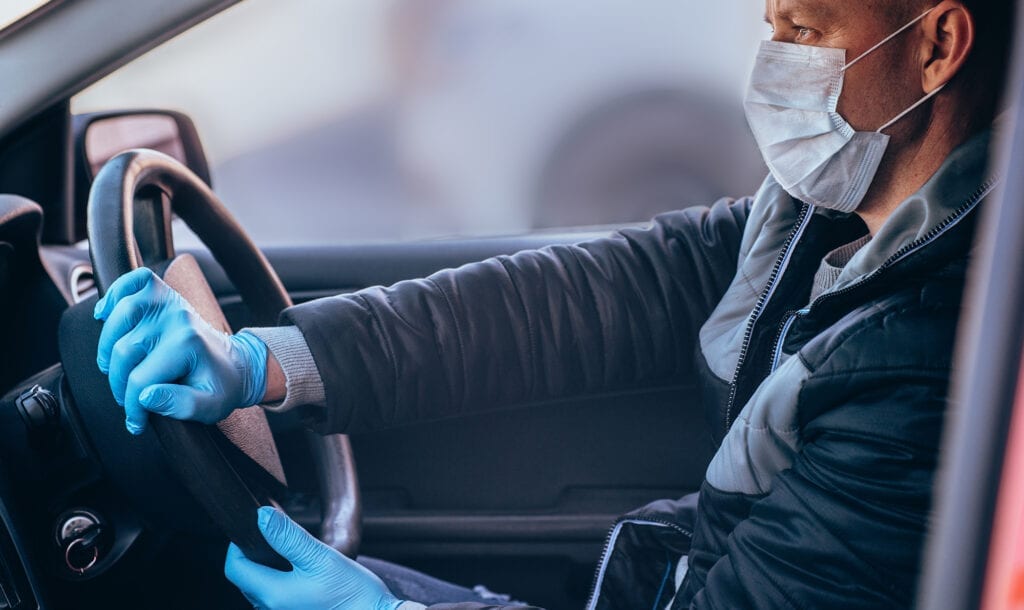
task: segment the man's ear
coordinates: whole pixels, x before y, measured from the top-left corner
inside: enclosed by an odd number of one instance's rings
[[[922,85],[924,92],[928,93],[951,81],[962,68],[974,47],[975,39],[975,22],[970,12],[959,0],[942,0],[927,16],[922,22],[924,34],[922,41]]]

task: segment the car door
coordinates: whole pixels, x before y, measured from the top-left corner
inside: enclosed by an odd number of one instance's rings
[[[1005,177],[999,192],[986,209],[975,238],[979,255],[973,259],[958,343],[949,415],[944,432],[943,458],[918,595],[917,608],[924,610],[981,608],[988,610],[1019,608],[1022,603],[1024,557],[1021,544],[1024,509],[1021,474],[1024,463],[1024,359],[1021,348],[1024,331],[1021,314],[1024,303],[1024,284],[1021,280],[1024,257],[1019,236],[1024,223],[1024,212],[1020,204],[1024,191],[1024,180],[1016,169],[1024,160],[1024,135],[1018,130],[1010,130],[993,151],[995,170]],[[1019,3],[1005,97],[1006,115],[1017,121],[1024,119],[1024,24]]]

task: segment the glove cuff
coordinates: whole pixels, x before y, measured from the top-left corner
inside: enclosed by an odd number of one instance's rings
[[[266,393],[268,352],[266,344],[254,335],[244,330],[231,337],[231,341],[240,357],[241,362],[237,362],[236,365],[241,373],[243,402],[242,407],[249,407],[260,403]]]

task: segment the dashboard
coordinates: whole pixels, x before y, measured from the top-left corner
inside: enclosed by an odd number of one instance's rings
[[[36,580],[33,574],[30,548],[24,536],[28,520],[24,513],[34,506],[18,506],[20,489],[12,481],[12,475],[23,469],[24,464],[14,458],[21,443],[11,439],[27,439],[26,422],[21,422],[13,396],[20,391],[16,388],[42,371],[53,370],[58,361],[57,334],[60,317],[69,304],[47,272],[39,256],[39,240],[42,224],[42,208],[25,198],[0,195],[0,395],[8,393],[0,403],[0,423],[4,437],[3,450],[0,454],[0,608],[18,610],[42,607]]]
[[[18,196],[0,195],[0,394],[6,392],[19,382],[59,362],[57,332],[61,316],[70,303],[50,276],[40,258],[39,242],[43,217],[41,208],[30,200]]]
[[[0,610],[28,610],[109,607],[114,599],[146,599],[145,607],[164,608],[194,607],[196,591],[201,591],[209,607],[243,608],[244,598],[220,576],[225,540],[171,470],[161,444],[153,437],[141,441],[124,433],[123,414],[102,398],[109,393],[108,380],[95,366],[95,348],[101,326],[91,315],[96,298],[87,251],[74,246],[40,246],[44,213],[41,207],[25,197],[0,195]],[[153,562],[176,564],[177,578],[153,578]]]

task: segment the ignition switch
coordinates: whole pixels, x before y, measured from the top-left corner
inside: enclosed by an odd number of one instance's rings
[[[83,576],[93,568],[101,560],[102,546],[106,538],[106,529],[102,521],[91,511],[79,509],[65,514],[58,522],[57,533],[58,542],[63,552],[64,563],[68,570],[79,576]]]
[[[55,427],[59,421],[59,405],[57,397],[50,391],[39,386],[35,385],[28,390],[19,395],[16,402],[19,412],[28,429],[33,432]]]

